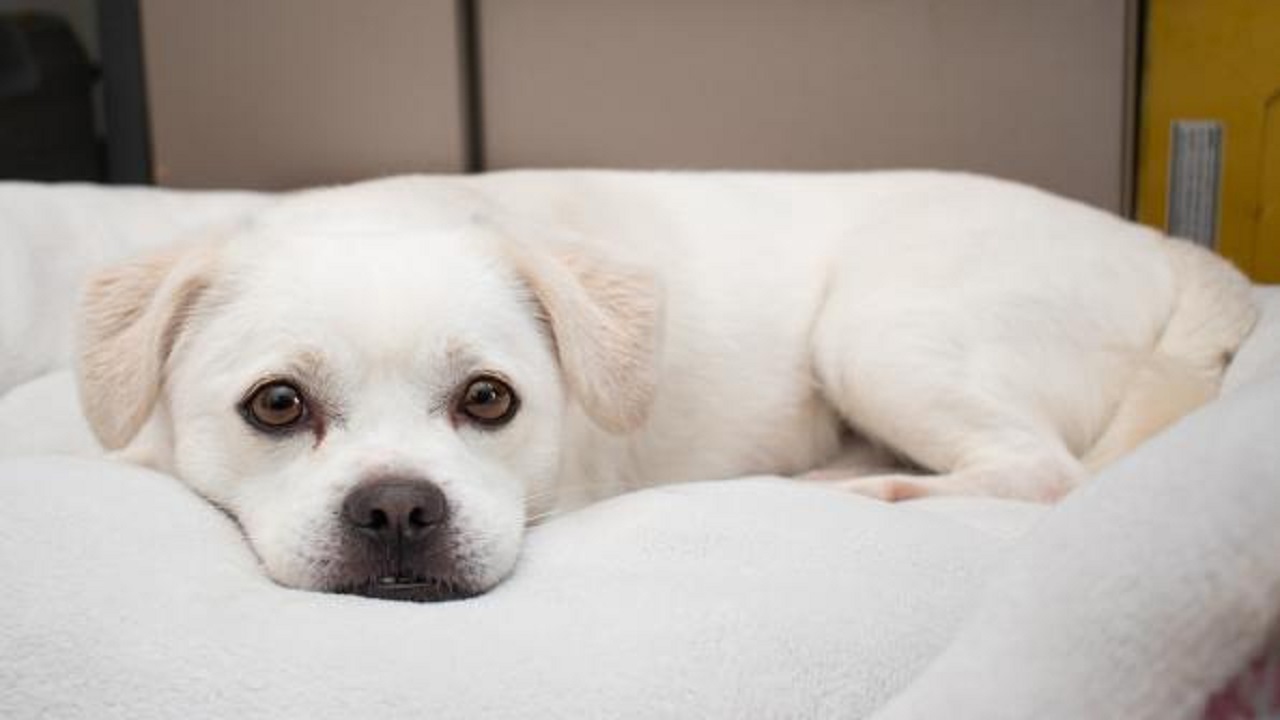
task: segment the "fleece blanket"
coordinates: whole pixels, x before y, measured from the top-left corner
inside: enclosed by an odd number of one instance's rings
[[[1031,718],[1198,718],[1208,709],[1215,720],[1280,717],[1280,685],[1232,690],[1266,690],[1256,698],[1265,714],[1216,712],[1205,704],[1255,655],[1269,676],[1254,680],[1280,680],[1278,630],[1280,606],[1280,376],[1230,394],[1156,438],[1050,512],[984,590],[984,599],[950,646],[909,690],[876,715],[877,720],[952,717],[1000,719]]]
[[[904,685],[938,652],[969,607],[982,578],[999,555],[1000,543],[978,531],[919,512],[788,482],[762,479],[661,488],[618,498],[534,529],[516,574],[492,593],[468,601],[417,605],[285,590],[266,580],[232,522],[164,476],[101,462],[44,458],[0,463],[0,566],[7,587],[0,597],[0,716],[8,718],[353,718],[710,717],[739,718],[864,716]]]
[[[232,521],[161,474],[101,460],[78,412],[67,366],[76,287],[88,268],[241,216],[270,199],[259,195],[0,185],[0,459],[0,717],[433,717],[866,717],[889,701],[884,717],[1196,717],[1214,690],[1261,652],[1280,605],[1275,528],[1280,528],[1275,428],[1280,425],[1280,382],[1265,380],[1280,370],[1280,291],[1259,290],[1268,315],[1234,365],[1226,396],[1147,446],[1057,509],[980,499],[931,500],[894,506],[773,477],[699,483],[636,492],[556,519],[532,530],[516,576],[485,597],[448,604],[409,605],[286,590],[266,580]]]
[[[239,192],[182,192],[140,188],[111,188],[73,183],[54,187],[34,183],[0,182],[0,392],[67,362],[73,337],[70,331],[78,298],[78,285],[91,269],[113,263],[198,232],[209,231],[224,223],[234,222],[270,200],[268,196]]]

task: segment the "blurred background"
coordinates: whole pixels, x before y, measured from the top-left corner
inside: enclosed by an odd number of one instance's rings
[[[457,173],[520,167],[827,170],[920,167],[972,170],[1020,180],[1126,215],[1216,248],[1260,281],[1280,282],[1280,2],[1266,0],[388,0],[0,0],[0,178],[155,184],[174,187],[287,189],[403,172]]]

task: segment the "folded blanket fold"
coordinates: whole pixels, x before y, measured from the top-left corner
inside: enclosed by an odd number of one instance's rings
[[[1069,498],[1045,518],[986,589],[983,602],[948,648],[916,683],[875,717],[879,720],[946,717],[1001,718],[1200,718],[1211,695],[1267,647],[1280,619],[1280,423],[1280,376],[1232,393],[1187,418]]]

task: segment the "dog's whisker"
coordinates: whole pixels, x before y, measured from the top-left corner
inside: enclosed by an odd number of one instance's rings
[[[574,492],[579,489],[590,490],[591,486],[587,483],[583,483],[580,488],[567,488],[551,492],[529,494],[523,495],[523,502],[526,507],[542,503],[556,503],[568,500],[572,500],[576,503],[587,498],[574,497]]]
[[[546,512],[536,514],[527,518],[525,523],[527,526],[539,524],[551,519],[558,517],[567,513],[569,511],[559,510],[553,510]]]
[[[554,497],[569,492],[586,489],[587,490],[598,489],[598,484],[590,481],[580,481],[582,482],[567,483],[559,484],[551,488],[542,489],[531,492],[526,492],[524,496],[527,499],[537,498]]]

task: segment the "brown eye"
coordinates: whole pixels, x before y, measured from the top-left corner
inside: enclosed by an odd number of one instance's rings
[[[486,426],[497,426],[505,424],[514,416],[519,404],[518,399],[510,387],[503,381],[491,376],[482,376],[469,381],[458,403],[458,410],[462,415],[478,424]]]
[[[246,417],[255,425],[266,430],[284,430],[298,424],[306,415],[306,405],[300,391],[288,382],[277,381],[265,384],[255,390],[243,407]]]

